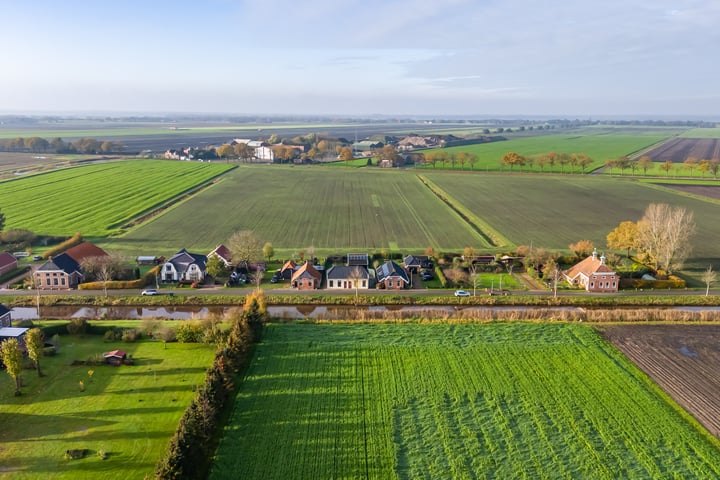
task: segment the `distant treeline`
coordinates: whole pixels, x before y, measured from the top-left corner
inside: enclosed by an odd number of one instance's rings
[[[82,138],[73,142],[65,142],[59,137],[49,140],[39,137],[19,137],[12,139],[0,139],[0,151],[42,153],[51,153],[68,154],[72,153],[91,154],[120,153],[124,151],[124,145],[117,142],[96,140],[91,138]]]

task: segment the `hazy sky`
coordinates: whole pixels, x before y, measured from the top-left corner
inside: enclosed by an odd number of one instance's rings
[[[720,0],[562,0],[206,0],[202,1],[166,0],[0,0],[0,111],[26,112],[224,112],[256,114],[341,114],[482,115],[487,114],[640,115],[720,115]]]

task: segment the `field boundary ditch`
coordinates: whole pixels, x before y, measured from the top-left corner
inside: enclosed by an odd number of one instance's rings
[[[479,217],[474,214],[431,181],[423,175],[417,175],[418,180],[424,185],[439,199],[461,218],[475,233],[477,233],[486,244],[485,247],[510,247],[515,245]]]

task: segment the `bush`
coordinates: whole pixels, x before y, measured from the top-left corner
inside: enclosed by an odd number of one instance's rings
[[[184,343],[201,343],[205,336],[204,327],[198,322],[187,322],[180,325],[176,331],[176,337],[179,342]]]
[[[138,330],[134,329],[126,329],[122,332],[121,339],[123,342],[130,343],[134,342],[140,338],[141,338],[141,334]]]
[[[173,342],[177,340],[175,330],[169,327],[163,327],[158,329],[154,336],[154,337],[159,339],[165,342]]]
[[[71,320],[67,327],[67,331],[72,335],[81,335],[86,333],[90,325],[86,319],[77,318]]]
[[[56,347],[54,346],[47,346],[49,347],[44,347],[42,351],[42,355],[45,357],[51,357],[56,355],[57,351]]]
[[[120,333],[119,329],[111,328],[110,328],[105,332],[104,337],[104,341],[109,342],[117,341],[119,338]]]

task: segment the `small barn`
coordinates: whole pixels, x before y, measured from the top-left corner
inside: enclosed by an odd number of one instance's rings
[[[120,365],[126,362],[127,358],[126,352],[119,350],[115,350],[103,353],[103,356],[106,362],[111,365]]]

